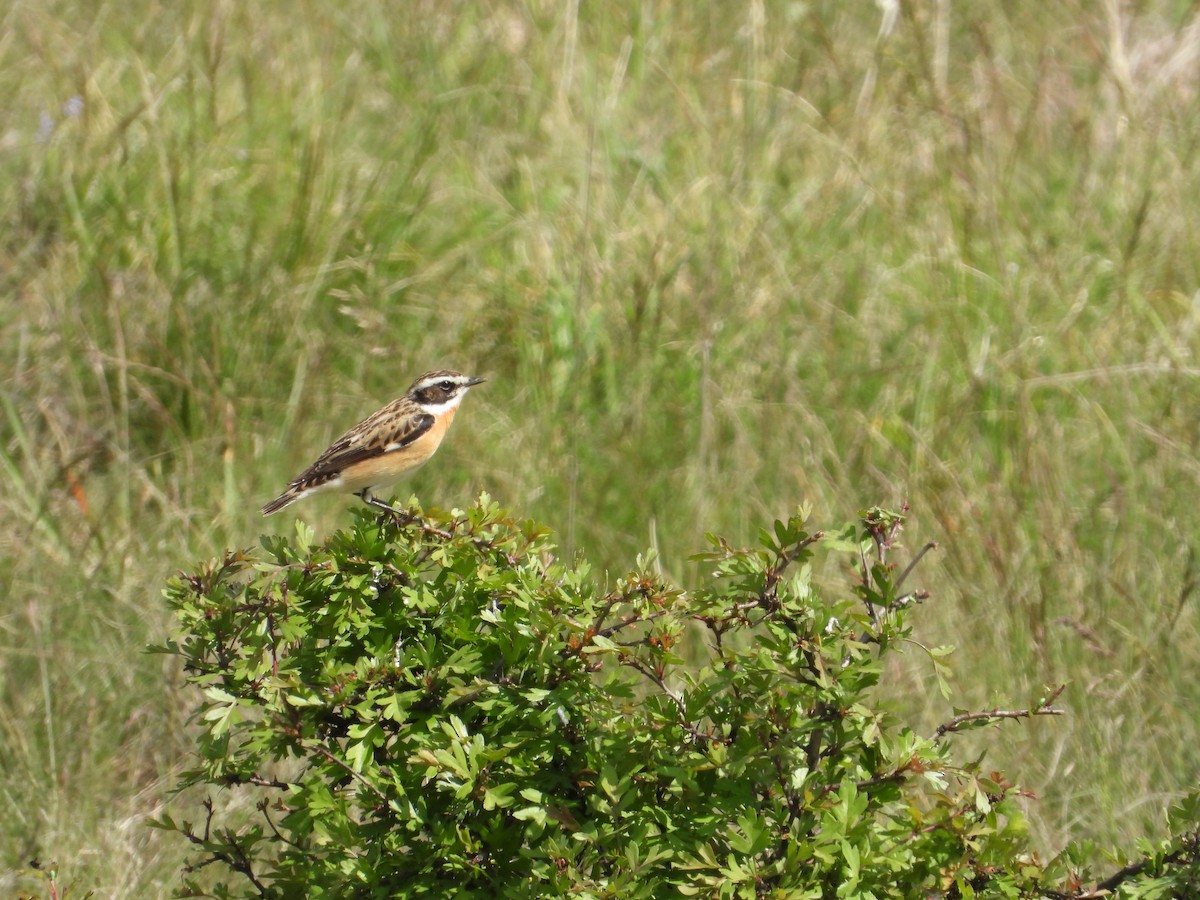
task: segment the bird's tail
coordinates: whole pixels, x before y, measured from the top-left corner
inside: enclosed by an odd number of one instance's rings
[[[261,508],[261,512],[263,516],[268,516],[284,508],[299,499],[304,492],[290,487],[289,489]]]

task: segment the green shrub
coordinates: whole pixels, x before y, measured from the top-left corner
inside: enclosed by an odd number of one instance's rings
[[[1072,870],[1070,853],[1043,864],[1028,846],[1014,783],[951,755],[956,732],[1025,716],[1054,713],[1055,690],[1027,709],[958,713],[926,738],[893,719],[873,696],[886,655],[922,646],[909,637],[922,594],[906,588],[911,571],[892,564],[903,516],[874,509],[833,537],[809,530],[806,512],[774,525],[754,549],[736,549],[713,537],[711,584],[684,591],[667,583],[642,559],[633,573],[607,586],[582,563],[559,562],[543,528],[510,518],[484,496],[475,507],[433,520],[417,508],[390,517],[358,510],[352,527],[317,545],[303,525],[294,541],[266,537],[264,554],[241,552],[171,582],[165,594],[180,623],[180,637],[162,649],[180,657],[198,689],[199,764],[182,786],[213,786],[202,823],[159,821],[194,842],[200,855],[184,878],[184,893],[273,897],[562,896],[635,898],[674,896],[771,897],[1082,896],[1083,872]],[[1156,883],[1169,893],[1196,875],[1195,834],[1150,852],[1110,886],[1131,892]],[[850,585],[827,596],[816,587],[811,560],[816,552],[844,554]],[[947,649],[922,650],[944,694]],[[1195,832],[1195,815],[1176,824]]]

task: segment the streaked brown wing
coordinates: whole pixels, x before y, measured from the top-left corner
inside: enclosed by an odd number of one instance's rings
[[[331,480],[347,467],[357,462],[391,453],[409,445],[430,430],[435,421],[435,416],[425,413],[398,414],[399,411],[390,406],[367,419],[335,441],[313,464],[294,480],[291,484],[308,487]]]

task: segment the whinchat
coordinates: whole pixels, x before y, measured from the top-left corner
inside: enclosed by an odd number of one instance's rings
[[[387,509],[392,508],[372,495],[374,490],[389,486],[427,461],[438,448],[454,418],[458,407],[468,390],[486,379],[438,369],[420,376],[403,396],[375,412],[335,441],[276,498],[262,508],[262,515],[269,515],[308,495],[323,492],[342,492],[355,494],[368,504]]]

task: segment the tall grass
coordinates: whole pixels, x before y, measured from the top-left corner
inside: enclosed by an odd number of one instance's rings
[[[1046,682],[1068,681],[1069,719],[982,737],[991,759],[1042,796],[1029,813],[1048,848],[1082,837],[1122,846],[1161,827],[1161,810],[1199,768],[1196,622],[1199,332],[1195,94],[1200,26],[1186,3],[901,3],[893,19],[871,3],[731,4],[430,3],[87,4],[66,0],[11,5],[0,27],[0,96],[7,97],[0,157],[0,402],[0,796],[10,813],[0,833],[0,886],[8,890],[29,858],[59,861],[66,879],[106,895],[148,896],[169,891],[183,851],[138,825],[160,803],[189,743],[175,674],[141,651],[167,627],[156,594],[164,575],[195,558],[253,542],[264,527],[255,510],[330,439],[434,365],[486,373],[436,463],[407,485],[428,504],[458,505],[480,488],[556,529],[565,548],[618,571],[653,541],[667,571],[686,579],[706,529],[740,539],[805,498],[835,517],[877,501],[912,500],[911,541],[940,540],[926,627],[929,641],[958,644],[959,690],[974,704],[1023,699]],[[922,723],[948,714],[917,665],[894,674],[898,709]],[[320,499],[294,512],[324,530],[339,527],[344,503]]]

